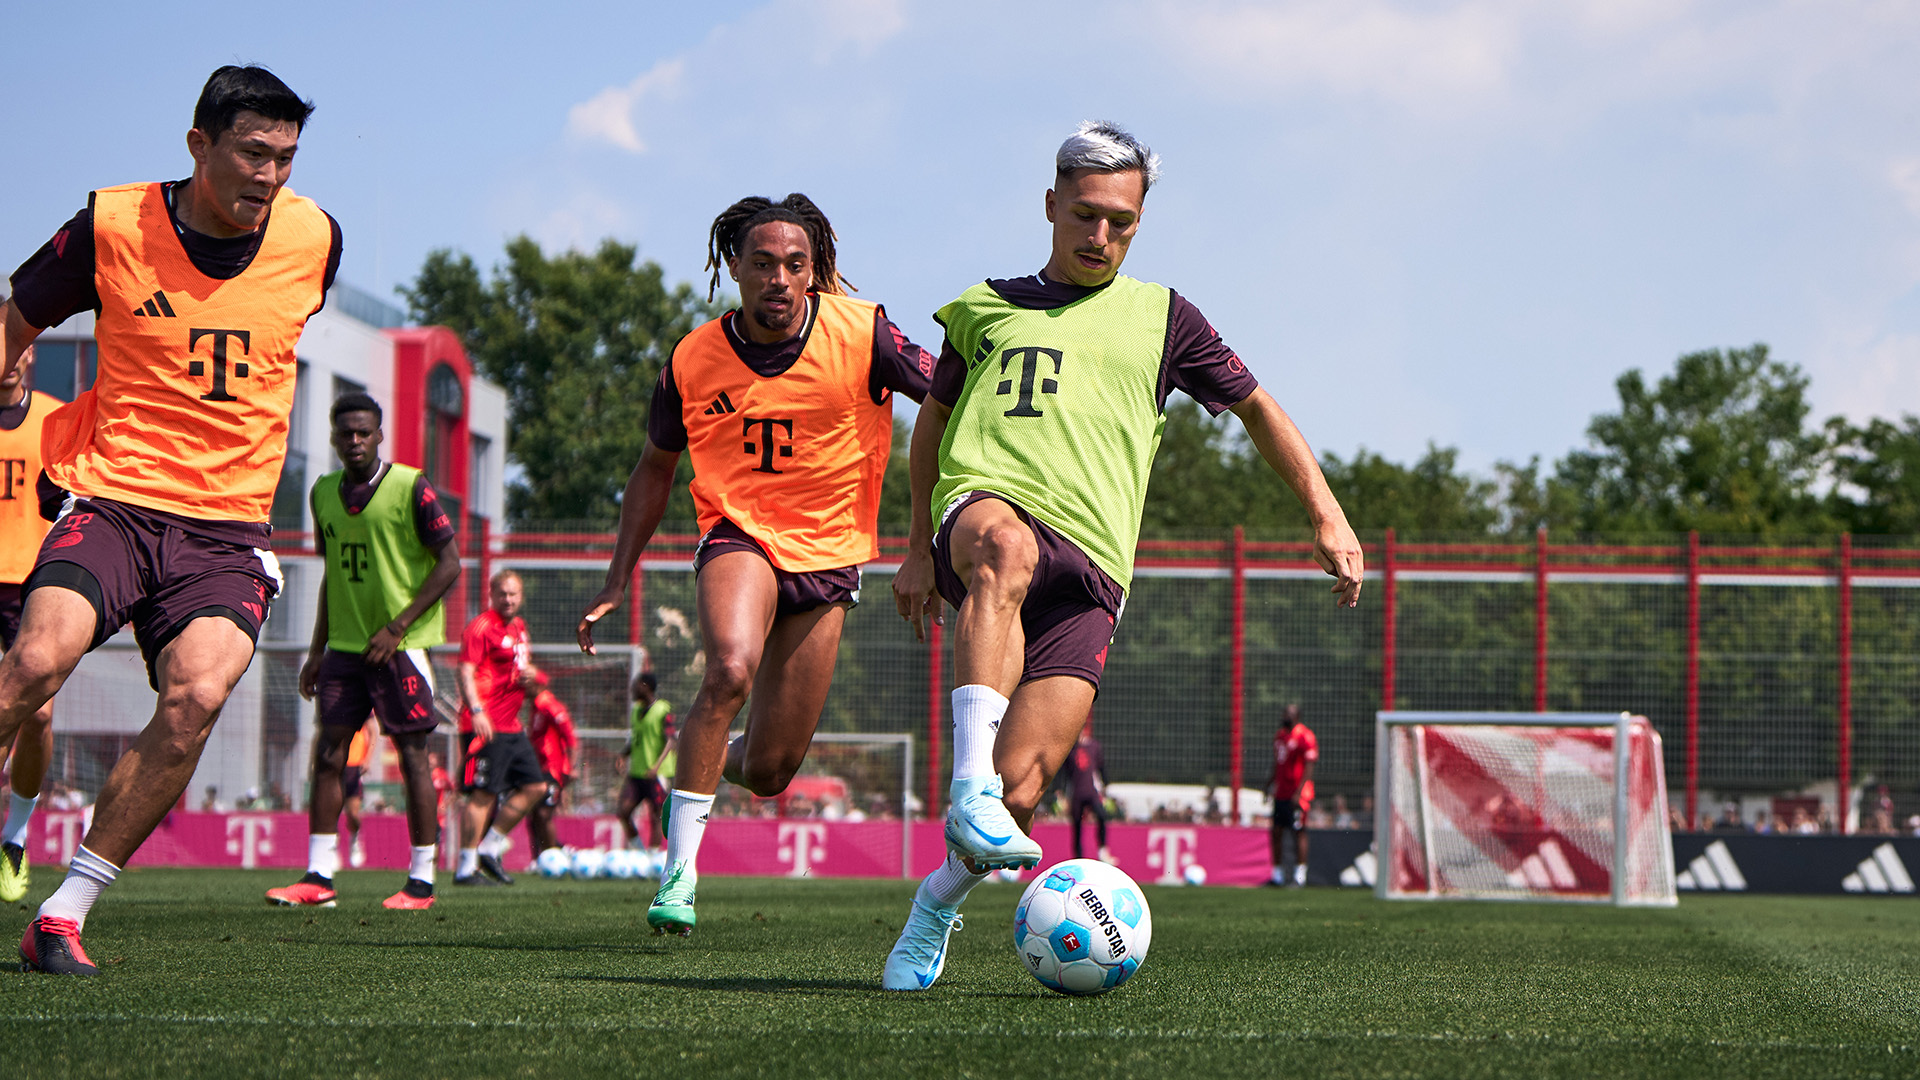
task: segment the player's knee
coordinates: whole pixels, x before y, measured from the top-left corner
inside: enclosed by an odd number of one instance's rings
[[[169,682],[161,698],[162,713],[175,722],[173,726],[182,730],[194,728],[209,729],[227,700],[229,689],[220,679],[191,679]]]
[[[38,639],[23,638],[6,654],[4,662],[13,689],[43,699],[38,709],[45,712],[48,707],[44,700],[51,697],[71,670],[72,665],[64,662],[59,650]]]
[[[702,683],[702,695],[715,704],[735,704],[743,702],[750,692],[755,672],[755,665],[744,655],[722,653],[719,657],[709,657]]]
[[[754,795],[764,798],[776,796],[784,792],[798,771],[800,759],[749,760],[744,765],[742,779],[745,785]]]
[[[972,552],[975,569],[985,569],[1002,578],[1025,582],[1037,564],[1038,552],[1032,532],[1025,524],[1017,521],[1009,521],[995,524],[982,531],[974,541]]]

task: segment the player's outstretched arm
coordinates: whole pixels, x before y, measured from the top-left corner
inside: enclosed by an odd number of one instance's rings
[[[35,341],[42,331],[28,322],[9,301],[0,301],[0,378],[12,371],[18,362],[21,355]]]
[[[624,490],[616,545],[603,587],[589,604],[577,628],[578,644],[585,653],[593,654],[597,651],[592,638],[593,624],[624,601],[627,584],[641,555],[664,516],[679,457],[679,452],[660,449],[649,438]]]
[[[1356,607],[1365,570],[1362,549],[1303,436],[1279,404],[1263,389],[1258,389],[1231,408],[1264,458],[1283,479],[1307,511],[1315,529],[1314,560],[1336,581],[1331,591],[1338,594],[1338,606]]]
[[[386,664],[398,649],[406,634],[415,622],[453,586],[461,571],[457,541],[449,540],[436,554],[436,563],[428,573],[415,597],[390,623],[373,634],[363,655],[367,663],[377,666]]]
[[[917,640],[926,640],[926,618],[939,619],[941,599],[935,594],[931,548],[933,533],[931,514],[932,493],[939,476],[939,450],[951,412],[949,408],[929,395],[922,404],[911,436],[909,468],[912,513],[907,552],[892,584],[897,611],[910,622]]]

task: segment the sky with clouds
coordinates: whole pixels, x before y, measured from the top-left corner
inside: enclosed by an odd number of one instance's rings
[[[436,247],[460,248],[486,265],[520,231],[554,248],[621,238],[677,279],[699,280],[711,217],[739,195],[807,191],[835,221],[844,272],[922,344],[939,343],[930,312],[975,280],[1035,271],[1048,250],[1041,203],[1055,146],[1077,121],[1097,116],[1132,126],[1167,162],[1125,269],[1193,299],[1322,450],[1417,457],[1429,440],[1458,447],[1470,468],[1578,446],[1589,416],[1614,406],[1613,379],[1630,366],[1662,373],[1684,351],[1765,342],[1812,375],[1816,416],[1920,413],[1920,5],[1846,0],[1462,0],[1180,0],[922,2],[913,0],[722,3],[335,4],[288,19],[209,5],[25,5],[7,17],[15,54],[0,75],[0,135],[14,164],[0,188],[0,262],[10,272],[100,185],[186,174],[184,134],[200,82],[220,62],[262,61],[318,103],[292,183],[334,213],[347,233],[344,279],[386,296]]]

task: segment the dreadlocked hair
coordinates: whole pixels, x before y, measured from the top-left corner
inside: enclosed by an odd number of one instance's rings
[[[824,213],[803,193],[791,193],[778,203],[763,197],[752,196],[741,199],[717,216],[710,229],[708,257],[705,269],[711,269],[709,300],[716,294],[726,262],[739,256],[739,246],[754,227],[771,222],[786,222],[800,226],[809,236],[814,267],[814,287],[817,292],[844,295],[858,289],[837,271],[834,230]]]

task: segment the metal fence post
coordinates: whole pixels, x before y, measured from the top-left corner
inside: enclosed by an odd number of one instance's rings
[[[1396,541],[1395,530],[1389,526],[1385,531],[1383,553],[1383,617],[1381,710],[1392,711],[1396,709],[1396,615],[1397,594]]]
[[[1838,778],[1836,815],[1838,831],[1842,834],[1850,833],[1849,822],[1852,739],[1851,725],[1852,625],[1852,542],[1850,533],[1842,533],[1840,537],[1838,584]]]
[[[928,820],[936,820],[940,804],[941,759],[944,679],[942,646],[943,628],[937,614],[935,619],[929,623],[928,645],[929,649],[928,712],[928,752],[927,797],[925,811]]]
[[[1547,529],[1541,526],[1536,533],[1536,602],[1534,711],[1546,712],[1548,701],[1548,626],[1549,610],[1547,556]]]
[[[1240,791],[1243,779],[1245,571],[1245,542],[1243,526],[1236,525],[1233,530],[1231,556],[1231,617],[1230,640],[1231,662],[1230,689],[1230,737],[1232,749],[1230,764],[1230,817],[1237,824],[1240,820]]]
[[[1699,703],[1700,593],[1700,545],[1698,531],[1689,531],[1686,553],[1687,616],[1685,651],[1685,713],[1686,735],[1685,792],[1686,817],[1690,828],[1700,828],[1697,810],[1699,752]]]

